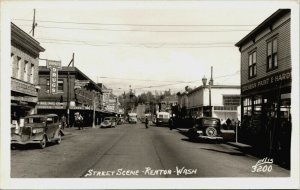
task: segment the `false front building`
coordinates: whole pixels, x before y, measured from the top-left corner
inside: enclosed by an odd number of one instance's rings
[[[260,153],[266,156],[280,158],[281,162],[289,163],[290,147],[291,123],[291,61],[290,28],[290,22],[291,12],[287,9],[280,9],[270,16],[236,44],[241,53],[241,84],[242,112],[242,140],[254,145]]]

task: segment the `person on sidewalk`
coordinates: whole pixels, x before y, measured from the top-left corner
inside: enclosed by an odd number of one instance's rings
[[[145,127],[148,128],[148,124],[149,120],[148,122],[148,117],[146,117],[145,120]]]
[[[66,125],[66,118],[64,114],[63,114],[61,118],[61,127],[63,131]]]

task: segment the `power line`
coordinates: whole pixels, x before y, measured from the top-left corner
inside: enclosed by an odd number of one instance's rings
[[[119,23],[106,23],[88,22],[79,22],[63,21],[59,21],[41,20],[37,20],[37,22],[51,23],[70,24],[89,25],[96,25],[115,26],[146,26],[155,27],[159,26],[170,27],[210,27],[244,27],[257,26],[257,24],[215,24],[135,24],[129,23],[125,24]],[[29,19],[14,19],[12,20],[27,21],[32,21]]]
[[[117,29],[99,28],[82,28],[68,27],[64,27],[46,26],[38,25],[39,28],[55,29],[70,30],[79,30],[98,31],[102,31],[121,32],[157,32],[168,33],[166,32],[175,33],[199,33],[218,32],[243,32],[247,31],[248,32],[252,30],[242,30],[244,29],[236,30],[232,29],[224,30],[150,30],[132,29]],[[21,26],[26,26],[28,27],[30,25],[18,25]]]
[[[158,47],[153,47],[145,45],[139,44],[141,45],[119,45],[103,44],[99,44],[81,43],[73,43],[57,42],[45,41],[41,41],[41,43],[61,44],[70,45],[82,45],[93,46],[98,47],[96,46],[111,47],[142,47],[140,46],[147,48],[236,48],[236,47],[232,45],[216,46],[218,45],[210,46],[163,46],[163,44]]]

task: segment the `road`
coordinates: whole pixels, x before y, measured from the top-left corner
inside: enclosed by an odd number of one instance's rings
[[[50,145],[43,149],[39,149],[35,146],[23,146],[11,151],[11,178],[70,178],[87,177],[102,178],[107,177],[120,178],[124,177],[129,178],[152,178],[150,177],[168,178],[183,177],[181,178],[198,177],[289,177],[290,171],[282,168],[274,164],[271,164],[272,171],[268,172],[251,172],[252,168],[260,159],[249,155],[248,155],[229,145],[223,143],[205,142],[192,142],[181,132],[177,130],[170,130],[165,127],[159,127],[151,126],[147,129],[141,124],[123,124],[113,128],[102,129],[100,128],[87,128],[84,130],[70,129],[66,129],[66,133],[60,145]]]

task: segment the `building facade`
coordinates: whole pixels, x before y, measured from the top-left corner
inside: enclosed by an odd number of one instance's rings
[[[236,85],[211,85],[209,90],[209,85],[202,85],[192,90],[187,93],[187,106],[186,105],[187,112],[191,117],[208,116],[217,117],[223,120],[225,120],[229,118],[236,121],[239,120],[239,116],[240,96],[240,86]],[[211,105],[209,102],[211,97]]]
[[[84,118],[85,122],[85,126],[93,126],[93,116],[95,113],[95,125],[99,124],[103,118],[105,114],[101,112],[102,98],[102,93],[101,88],[88,77],[77,68],[75,67],[61,67],[61,69],[58,69],[57,86],[57,93],[50,93],[50,69],[45,66],[39,66],[39,84],[41,88],[39,92],[39,99],[37,107],[37,113],[57,113],[60,117],[64,114],[67,118],[70,127],[74,125],[74,113],[79,112]]]
[[[241,53],[241,88],[242,108],[241,112],[242,118],[242,129],[244,132],[243,140],[256,146],[261,153],[269,156],[276,157],[283,162],[289,162],[290,148],[291,124],[291,61],[290,28],[291,11],[288,9],[280,9],[269,17],[236,44]]]
[[[36,113],[36,105],[38,101],[38,96],[39,84],[38,80],[39,54],[46,50],[40,46],[39,42],[30,36],[18,27],[15,24],[11,23],[11,66],[12,70],[11,81],[11,123],[15,126],[19,126],[22,118],[30,114]]]

